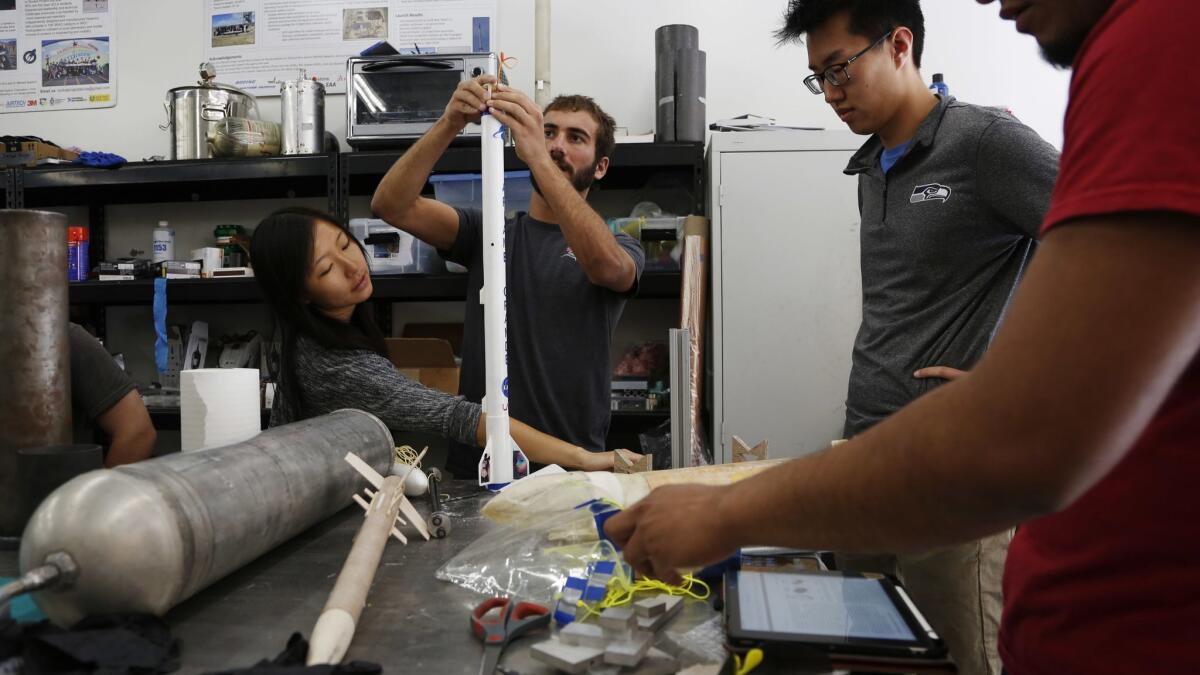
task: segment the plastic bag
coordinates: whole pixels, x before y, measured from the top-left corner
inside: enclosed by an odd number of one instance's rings
[[[652,456],[652,470],[663,470],[672,468],[672,451],[671,422],[669,419],[644,432],[637,434],[641,447],[642,453]]]
[[[595,515],[589,508],[578,508],[513,523],[484,535],[472,543],[437,570],[436,578],[453,583],[486,595],[501,595],[550,605],[569,576],[586,577],[590,566],[600,561],[614,561],[623,575],[628,576],[620,552],[608,541],[599,537]]]

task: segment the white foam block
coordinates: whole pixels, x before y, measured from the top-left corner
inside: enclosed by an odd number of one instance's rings
[[[617,607],[610,607],[603,610],[598,619],[599,623],[603,629],[611,633],[622,634],[626,633],[636,627],[637,623],[636,615],[633,607],[627,606],[621,606]]]
[[[645,617],[649,618],[658,616],[664,613],[666,609],[666,596],[660,596],[645,598],[633,604],[636,612],[639,617]]]
[[[558,636],[562,643],[572,646],[593,647],[602,649],[608,645],[609,639],[599,625],[574,621],[560,630]]]
[[[656,631],[660,628],[676,614],[682,607],[683,598],[676,596],[663,596],[667,598],[665,611],[657,616],[653,617],[638,617],[637,622],[640,630]]]
[[[653,633],[646,631],[634,631],[627,640],[616,641],[609,643],[604,652],[604,659],[605,663],[629,667],[637,666],[648,652],[655,637]]]
[[[596,648],[566,645],[555,637],[532,646],[531,654],[536,660],[566,672],[576,675],[586,672],[591,665],[601,660],[604,655],[604,651]]]

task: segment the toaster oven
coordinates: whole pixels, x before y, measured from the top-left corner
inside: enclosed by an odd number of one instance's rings
[[[347,64],[347,143],[356,148],[376,148],[401,145],[420,137],[440,118],[456,87],[463,81],[486,72],[489,54],[442,54],[350,57]],[[462,137],[479,137],[480,125],[470,124],[462,132]]]

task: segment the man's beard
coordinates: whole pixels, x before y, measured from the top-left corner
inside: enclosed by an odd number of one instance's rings
[[[1071,67],[1078,54],[1094,27],[1094,21],[1082,21],[1072,27],[1070,34],[1063,35],[1050,44],[1043,44],[1039,41],[1042,57],[1053,66],[1066,69]],[[1097,8],[1098,12],[1095,17],[1096,22],[1100,19],[1107,5]]]
[[[573,188],[581,194],[585,191],[590,189],[595,180],[595,169],[599,162],[574,172],[570,175],[569,180]],[[530,176],[533,189],[540,195],[545,196],[532,173]],[[561,169],[565,169],[569,170],[569,167],[555,159],[556,165]]]
[[[1055,44],[1041,46],[1041,54],[1044,60],[1056,68],[1067,69],[1071,67],[1082,44],[1082,41],[1068,43],[1066,40]]]

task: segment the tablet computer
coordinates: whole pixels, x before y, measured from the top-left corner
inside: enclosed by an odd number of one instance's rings
[[[731,643],[737,646],[792,646],[809,651],[814,649],[834,655],[853,655],[923,659],[940,659],[946,655],[946,646],[902,589],[887,579],[840,572],[824,571],[773,572],[743,569],[728,572],[725,577],[725,602],[727,630]]]

